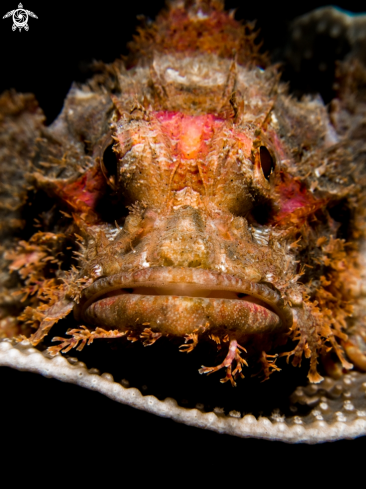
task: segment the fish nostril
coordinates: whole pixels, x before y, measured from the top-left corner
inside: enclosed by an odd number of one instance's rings
[[[164,257],[163,260],[163,266],[170,267],[170,266],[174,266],[175,264],[172,259],[168,258],[169,257]]]
[[[198,259],[194,259],[196,260],[192,260],[188,263],[188,267],[193,268],[198,267],[202,265],[202,261]]]

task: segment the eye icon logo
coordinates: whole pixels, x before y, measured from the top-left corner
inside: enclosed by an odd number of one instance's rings
[[[10,11],[3,16],[3,19],[7,18],[11,16],[12,16],[13,20],[12,30],[15,31],[18,27],[20,32],[23,27],[27,32],[29,30],[28,21],[29,16],[38,19],[38,18],[33,12],[24,9],[22,4],[20,3],[19,2],[18,8],[12,11]]]

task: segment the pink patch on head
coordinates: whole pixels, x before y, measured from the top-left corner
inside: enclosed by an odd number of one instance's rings
[[[204,157],[208,152],[210,142],[215,133],[226,125],[227,121],[212,114],[207,114],[196,116],[189,115],[178,112],[162,111],[155,113],[155,117],[161,124],[162,131],[167,135],[170,141],[175,141],[175,151],[180,159],[187,160]],[[232,137],[236,140],[238,148],[242,149],[245,157],[250,156],[252,145],[252,140],[242,132],[238,132],[230,126],[227,128],[231,131]]]
[[[189,115],[178,112],[161,111],[154,114],[161,124],[162,131],[166,134],[171,141],[176,141],[175,149],[178,156],[182,159],[193,159],[199,156],[202,156],[207,153],[207,143],[211,140],[215,130],[223,126],[224,122],[223,120],[211,114],[196,116]]]
[[[181,137],[180,139],[182,156],[187,159],[192,159],[198,156],[198,155],[202,149],[201,146],[201,140],[203,135],[204,129],[204,121],[200,118],[193,118],[187,119],[186,117],[181,120]]]
[[[281,188],[281,213],[286,214],[291,213],[295,210],[301,207],[308,205],[313,200],[312,196],[308,194],[307,190],[301,187],[300,183],[295,181],[290,181],[288,186]]]
[[[189,187],[198,192],[202,192],[206,175],[206,167],[205,163],[212,139],[216,131],[221,130],[226,123],[223,119],[219,118],[212,114],[208,114],[196,116],[175,112],[162,111],[155,113],[155,118],[160,122],[160,129],[169,142],[171,158],[171,163],[162,160],[161,165],[169,165],[168,169],[174,172],[171,189],[177,191]]]
[[[325,204],[324,199],[316,199],[310,191],[305,186],[305,185],[287,174],[282,173],[281,176],[282,180],[276,189],[276,191],[279,197],[279,207],[276,213],[273,217],[274,221],[280,222],[286,218],[295,217],[303,219],[312,214]]]
[[[75,213],[82,216],[85,220],[94,222],[97,218],[95,213],[95,209],[98,199],[105,189],[105,181],[98,167],[96,166],[86,172],[74,181],[66,185],[59,183],[55,184],[54,191],[62,200],[68,204]]]

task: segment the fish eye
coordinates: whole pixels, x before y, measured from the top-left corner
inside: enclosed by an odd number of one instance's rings
[[[118,159],[116,152],[113,149],[113,142],[104,150],[102,161],[103,167],[103,172],[111,188],[115,189],[117,181]]]
[[[267,148],[265,146],[261,146],[260,149],[260,157],[261,165],[264,177],[268,180],[270,175],[274,169],[275,165],[274,160],[271,155]]]

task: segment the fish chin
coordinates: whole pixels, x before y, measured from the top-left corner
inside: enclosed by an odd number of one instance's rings
[[[233,333],[239,342],[248,334],[270,333],[284,329],[279,317],[273,312],[258,304],[241,300],[180,296],[158,295],[122,294],[101,299],[91,304],[84,314],[84,318],[93,325],[102,326],[107,330],[117,328],[124,331],[134,330],[138,330],[137,324],[148,325],[154,331],[169,335],[182,337],[191,334],[200,329],[215,334],[222,332]]]

